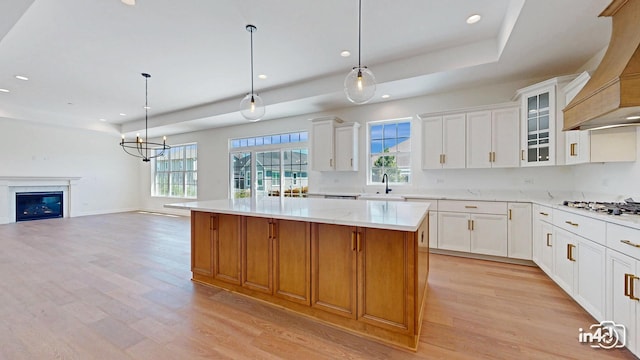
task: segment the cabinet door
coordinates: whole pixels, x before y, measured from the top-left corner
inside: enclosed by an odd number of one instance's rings
[[[638,326],[639,308],[638,301],[630,299],[625,293],[628,288],[629,275],[640,276],[640,265],[638,261],[628,256],[608,248],[606,255],[606,269],[605,273],[606,279],[606,319],[616,323],[625,325],[627,334],[626,340],[628,349],[637,354],[638,348]],[[638,283],[636,279],[636,288],[635,297],[639,297]]]
[[[311,245],[310,238],[310,224],[306,222],[285,220],[276,220],[273,231],[275,260],[274,261],[274,294],[279,297],[295,302],[307,305],[310,305],[310,280],[311,268],[310,249]]]
[[[247,217],[243,217],[244,227],[242,249],[242,286],[258,291],[270,294],[273,292],[272,267],[273,269],[272,261],[273,257],[272,248],[273,228],[275,225],[275,221],[268,218],[254,217],[251,216]]]
[[[466,114],[453,114],[443,116],[442,129],[442,146],[443,162],[442,167],[448,169],[458,169],[465,168],[466,164]]]
[[[191,268],[192,272],[207,276],[213,276],[213,230],[214,214],[206,212],[191,211]]]
[[[554,231],[555,242],[554,240],[554,270],[555,280],[558,285],[566,291],[569,295],[573,296],[574,284],[574,264],[576,260],[576,252],[577,242],[576,237],[577,236],[555,226]]]
[[[428,219],[429,219],[429,228],[428,235],[429,233],[428,246],[430,248],[438,248],[438,243],[437,239],[438,233],[438,213],[435,211],[430,211]],[[421,244],[422,247],[427,245]]]
[[[487,214],[471,214],[470,251],[473,253],[498,256],[507,256],[507,216],[503,215]]]
[[[545,222],[541,222],[541,235],[542,237],[538,239],[541,243],[541,257],[539,265],[549,276],[553,278],[555,270],[554,267],[554,246],[555,241],[553,231],[553,226],[549,223]]]
[[[576,260],[576,271],[575,275],[577,278],[575,281],[574,296],[577,302],[583,306],[597,321],[601,321],[605,320],[605,262],[606,258],[605,251],[605,247],[587,239],[579,238],[577,249],[574,252]]]
[[[391,330],[412,332],[414,324],[408,320],[413,318],[414,308],[410,302],[413,298],[415,284],[409,282],[409,264],[413,264],[414,253],[417,249],[412,236],[405,232],[381,229],[363,228],[358,228],[357,248],[358,258],[358,320]],[[413,242],[409,243],[410,237]]]
[[[422,118],[422,169],[439,169],[443,167],[443,124],[441,115],[434,117]]]
[[[521,259],[532,260],[532,207],[530,203],[508,203],[508,244],[507,248],[508,252],[508,257]]]
[[[438,212],[438,248],[440,249],[470,252],[470,216],[466,213],[444,212]]]
[[[349,226],[314,223],[312,229],[312,306],[339,315],[355,319],[356,315],[356,243],[356,228]]]
[[[214,278],[218,280],[225,281],[234,284],[241,285],[241,216],[224,214],[216,214],[214,221]]]
[[[522,136],[521,147],[522,149],[521,166],[555,165],[555,101],[555,86],[550,86],[536,92],[523,95],[522,112]]]
[[[312,169],[315,171],[329,171],[334,170],[335,165],[334,162],[334,129],[333,120],[328,120],[326,121],[314,122],[312,125],[312,138],[311,147]]]
[[[491,145],[491,111],[475,112],[467,113],[467,117],[466,126],[467,130],[466,135],[467,140],[466,147],[466,168],[487,168],[491,167],[492,152]]]
[[[358,160],[357,156],[358,152],[358,132],[359,124],[350,124],[352,125],[339,127],[335,128],[335,168],[339,171],[358,171]]]
[[[493,154],[491,166],[500,168],[505,167],[519,167],[519,108],[506,108],[492,111],[492,132],[491,136],[492,142],[492,150]]]

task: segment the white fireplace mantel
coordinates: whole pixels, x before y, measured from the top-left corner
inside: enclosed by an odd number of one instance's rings
[[[52,177],[30,176],[0,176],[0,224],[5,224],[15,222],[15,202],[16,192],[29,191],[63,191],[64,211],[64,217],[74,217],[73,211],[76,200],[72,194],[76,194],[75,190],[81,177]]]

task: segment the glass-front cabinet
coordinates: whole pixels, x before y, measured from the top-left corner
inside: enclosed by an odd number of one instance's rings
[[[568,76],[558,77],[518,90],[516,96],[521,100],[521,135],[520,166],[529,166],[565,165],[565,135],[562,131],[563,123],[563,117],[562,110],[565,105],[565,97],[561,90],[565,85],[576,77],[574,74]]]
[[[525,100],[526,106],[523,107],[526,114],[526,147],[524,156],[521,156],[521,161],[526,160],[527,163],[547,163],[552,159],[550,156],[551,133],[550,122],[551,117],[550,110],[550,101],[555,95],[554,87],[550,87],[541,92],[529,95]]]

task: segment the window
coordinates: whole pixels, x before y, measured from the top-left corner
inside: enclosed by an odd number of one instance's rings
[[[272,196],[305,197],[308,189],[308,150],[306,146],[308,139],[308,131],[269,135],[230,140],[230,162],[232,178],[231,183],[231,198],[238,198],[256,196]]]
[[[152,178],[151,195],[154,196],[164,197],[197,198],[197,144],[188,144],[184,145],[173,146],[161,156],[152,159]],[[161,150],[153,150],[157,152]]]
[[[381,182],[384,174],[387,174],[390,182],[395,183],[410,183],[410,154],[411,148],[410,144],[411,122],[411,118],[397,120],[374,122],[368,123],[368,134],[369,138],[368,151],[369,156],[368,171],[368,183],[377,183]]]

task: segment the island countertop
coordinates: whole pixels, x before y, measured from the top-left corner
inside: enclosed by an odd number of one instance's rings
[[[291,198],[273,198],[252,199],[248,198],[200,201],[176,203],[164,205],[168,208],[253,216],[333,224],[407,231],[416,231],[428,213],[430,204],[426,202],[403,202],[374,200],[358,201],[338,199]]]

